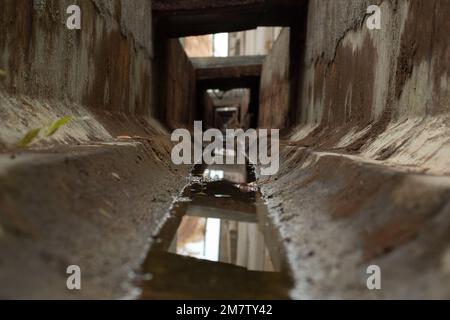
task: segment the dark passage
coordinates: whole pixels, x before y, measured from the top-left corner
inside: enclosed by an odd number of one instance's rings
[[[141,299],[227,299],[231,297],[241,299],[288,299],[291,282],[284,258],[277,239],[277,235],[268,221],[264,205],[256,186],[253,170],[250,166],[240,165],[216,165],[214,166],[197,166],[191,177],[191,183],[185,189],[182,195],[174,204],[169,218],[157,237],[156,242],[149,253],[143,266],[140,282],[142,290]]]

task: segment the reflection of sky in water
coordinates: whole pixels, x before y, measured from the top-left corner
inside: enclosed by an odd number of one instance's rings
[[[189,257],[217,262],[229,263],[241,266],[250,270],[261,271],[275,271],[271,261],[269,253],[265,245],[264,238],[256,223],[250,223],[212,218],[203,218],[199,217],[185,216],[182,223],[179,228],[173,242],[170,252]],[[235,232],[235,242],[230,242],[229,236]],[[224,230],[228,232],[227,237],[223,235]],[[229,255],[220,252],[225,249]],[[233,257],[228,253],[235,252]]]
[[[214,219],[208,218],[206,223],[205,242],[205,249],[204,254],[206,260],[219,261],[220,234],[220,230],[221,222],[219,219]]]
[[[197,234],[192,235],[192,241],[184,240],[182,233],[184,230],[180,229],[178,233],[180,237],[176,238],[176,253],[182,255],[200,259],[218,262],[219,260],[220,236],[220,229],[221,223],[220,219],[208,218],[191,218],[191,222],[197,220],[197,224],[205,224],[205,228],[195,228]]]

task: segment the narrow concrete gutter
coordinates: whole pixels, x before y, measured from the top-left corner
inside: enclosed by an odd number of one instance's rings
[[[0,156],[0,254],[8,259],[0,259],[0,298],[76,299],[87,298],[102,299],[126,297],[133,293],[133,276],[141,264],[149,247],[153,241],[152,237],[164,220],[173,199],[185,185],[189,171],[187,167],[172,167],[168,153],[157,151],[161,147],[146,141],[66,147],[16,154],[4,154]],[[83,274],[82,290],[75,292],[67,290],[66,283],[67,277],[66,270],[69,265],[79,265]]]
[[[282,152],[282,167],[279,174],[268,181],[261,181],[263,194],[269,207],[270,216],[280,231],[295,280],[296,285],[291,294],[294,299],[327,299],[331,298],[368,299],[395,299],[450,298],[450,251],[448,231],[450,227],[450,178],[416,173],[393,167],[389,167],[338,154],[312,152],[307,149],[287,147]],[[382,290],[371,291],[367,289],[367,268],[371,265],[379,265],[382,271]]]

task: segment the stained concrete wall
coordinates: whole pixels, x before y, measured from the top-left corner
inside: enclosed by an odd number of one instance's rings
[[[213,99],[207,91],[203,95],[203,119],[205,128],[214,128],[214,117],[215,119],[214,110],[214,103]]]
[[[259,119],[258,123],[260,128],[271,128],[282,129],[287,127],[289,121],[290,85],[290,29],[284,28],[273,46],[272,50],[266,57],[264,62],[261,76],[260,97]]]
[[[295,281],[295,285],[291,292],[292,297],[302,299],[446,299],[450,297],[449,285],[450,277],[449,248],[450,208],[450,182],[448,176],[440,176],[417,174],[364,161],[359,158],[328,152],[319,153],[303,148],[285,147],[281,154],[282,164],[279,174],[264,182],[262,190],[269,207],[270,216],[279,230],[284,244]],[[380,268],[381,290],[369,290],[366,283],[369,278],[368,267],[374,265]]]
[[[149,1],[79,1],[84,16],[82,31],[68,31],[64,26],[64,14],[68,1],[5,1],[0,2],[0,68],[6,71],[0,91],[2,126],[0,130],[0,256],[1,296],[6,298],[41,297],[85,298],[90,297],[121,297],[130,291],[130,273],[137,269],[160,223],[164,221],[172,197],[182,188],[189,169],[173,166],[169,160],[170,146],[166,133],[159,123],[150,118],[134,117],[140,114],[162,113],[171,126],[191,122],[194,117],[190,110],[192,86],[191,69],[178,42],[157,43],[168,53],[168,62],[155,70],[151,37],[151,10]],[[295,281],[291,296],[297,298],[449,298],[450,250],[448,245],[450,225],[449,136],[447,68],[449,39],[446,35],[450,5],[444,0],[424,1],[415,0],[377,1],[382,7],[382,30],[369,31],[365,26],[367,6],[373,2],[359,0],[311,1],[308,9],[304,56],[297,74],[304,80],[290,92],[298,92],[298,125],[281,151],[281,172],[261,185],[273,220],[279,228]],[[46,125],[65,114],[84,120],[71,123],[51,139],[41,141],[28,149],[18,151],[13,145],[29,129]],[[86,276],[82,293],[67,292],[65,268],[71,264],[80,264]],[[367,265],[378,264],[382,271],[382,291],[367,291]],[[159,95],[157,79],[167,76],[167,105],[158,109],[149,97]],[[281,39],[271,58],[284,46]],[[278,71],[267,69],[267,80]],[[284,82],[285,73],[277,74]],[[267,96],[279,98],[275,92]]]
[[[162,116],[163,120],[169,128],[173,129],[181,127],[193,127],[196,108],[195,104],[196,102],[196,81],[194,68],[182,46],[179,40],[174,39],[163,40],[159,44],[160,48],[158,48],[159,52],[158,60],[159,68],[159,80],[158,93],[160,96],[159,104],[160,103],[164,112]]]
[[[150,115],[159,113],[153,101],[154,71],[151,1],[141,0],[34,0],[1,0],[0,5],[0,150],[0,289],[0,298],[123,298],[133,292],[132,281],[160,225],[166,218],[172,200],[184,186],[190,168],[174,166],[170,160],[171,145],[166,129]],[[69,115],[72,120],[51,137],[41,136],[25,148],[18,148],[17,143],[30,129],[47,127],[57,119]],[[82,30],[70,31],[65,28],[67,6],[75,3],[81,6]],[[66,285],[68,265],[81,266],[83,291],[69,291]]]
[[[449,92],[446,79],[449,69],[443,62],[447,60],[447,53],[450,42],[444,31],[448,23],[445,17],[450,7],[446,1],[379,1],[382,17],[382,30],[369,30],[366,26],[367,15],[366,10],[371,1],[310,1],[305,56],[302,67],[304,71],[298,106],[301,127],[294,139],[303,145],[324,148],[339,148],[351,152],[358,152],[368,158],[388,161],[397,164],[418,165],[437,172],[449,172],[448,147],[442,148],[448,138]]]
[[[152,35],[151,2],[143,0],[134,1],[118,0],[113,1],[89,0],[78,1],[42,0],[33,1],[25,0],[5,0],[0,3],[0,67],[6,71],[8,78],[4,82],[9,93],[25,94],[37,97],[62,100],[67,100],[97,109],[130,113],[150,114],[152,109],[151,98],[151,76],[153,51],[152,44]],[[66,29],[66,8],[73,4],[79,4],[82,15],[82,26],[80,32]]]
[[[143,0],[136,1],[114,0],[103,1],[97,0],[70,1],[42,0],[31,1],[25,0],[5,0],[0,3],[0,68],[6,72],[0,79],[0,108],[3,125],[0,129],[0,149],[14,149],[17,143],[29,130],[48,126],[58,118],[69,116],[75,119],[53,137],[38,141],[33,146],[48,146],[62,144],[84,143],[92,141],[110,141],[119,135],[146,135],[147,128],[162,128],[148,117],[157,112],[153,98],[153,51],[151,2]],[[67,7],[77,3],[81,9],[81,30],[70,30],[66,29]],[[149,121],[154,123],[146,126]]]
[[[270,215],[279,229],[287,250],[296,283],[291,295],[298,298],[449,298],[449,267],[450,185],[449,174],[450,162],[449,91],[447,83],[448,66],[443,62],[448,60],[450,41],[447,33],[450,4],[446,1],[401,0],[397,1],[333,1],[311,0],[309,4],[304,57],[299,67],[300,85],[298,89],[297,124],[281,151],[281,168],[279,174],[264,182],[262,189],[270,208]],[[369,30],[366,26],[368,5],[380,4],[382,16],[382,30]],[[371,264],[381,267],[382,289],[372,291],[367,288],[367,269]]]

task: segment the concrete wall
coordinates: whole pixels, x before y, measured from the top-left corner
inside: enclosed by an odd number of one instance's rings
[[[429,1],[413,0],[383,1],[311,0],[309,4],[304,57],[298,71],[301,79],[298,91],[297,126],[282,148],[280,172],[263,183],[262,189],[270,208],[270,215],[278,226],[286,247],[296,283],[291,295],[297,298],[414,298],[449,298],[450,264],[449,260],[450,192],[450,146],[448,66],[450,47],[449,26],[450,2],[437,0]],[[366,26],[366,7],[377,2],[381,6],[382,30],[369,30]],[[381,267],[382,289],[372,291],[367,288],[367,269],[371,264]]]
[[[300,88],[298,111],[301,128],[293,138],[303,145],[324,148],[340,148],[352,152],[357,152],[368,158],[382,160],[397,164],[418,165],[437,172],[449,172],[448,151],[447,141],[449,137],[448,124],[450,92],[447,85],[447,74],[449,70],[446,64],[450,40],[445,34],[450,6],[447,1],[378,1],[382,14],[382,30],[369,30],[366,26],[366,8],[374,1],[311,1],[309,6],[305,58],[303,62],[303,82]]]
[[[178,39],[166,40],[159,46],[165,46],[159,57],[158,62],[163,66],[160,70],[160,78],[163,83],[159,88],[159,94],[162,94],[160,102],[165,114],[163,119],[169,128],[174,129],[180,127],[193,127],[195,113],[196,91],[195,92],[196,84],[195,71],[193,66]]]
[[[278,227],[284,244],[295,281],[291,295],[298,299],[449,299],[450,263],[449,229],[450,225],[450,180],[448,176],[425,175],[364,161],[359,158],[330,152],[317,152],[303,148],[285,147],[281,153],[282,163],[280,173],[262,184],[262,190],[268,204],[271,218]],[[367,270],[370,265],[380,266],[381,290],[369,290],[367,286],[368,275]]]
[[[186,184],[185,178],[189,172],[189,168],[175,167],[170,160],[171,145],[166,136],[151,137],[105,144],[91,144],[83,146],[74,146],[36,152],[4,153],[0,155],[0,274],[0,297],[8,299],[109,299],[130,298],[136,288],[133,284],[135,274],[140,268],[146,253],[153,242],[161,224],[166,219],[172,200]],[[66,286],[67,277],[66,270],[69,265],[79,265],[82,273],[82,291],[69,291]]]
[[[143,0],[134,1],[120,0],[109,1],[91,0],[76,1],[62,0],[4,0],[0,4],[0,67],[6,71],[7,77],[4,83],[8,92],[15,94],[25,94],[36,97],[70,101],[100,110],[117,111],[129,113],[150,114],[152,109],[151,76],[153,51],[152,44],[152,35],[151,2]],[[66,8],[72,4],[78,4],[82,12],[82,31],[71,31],[66,28]]]
[[[203,115],[204,127],[209,129],[210,128],[214,128],[214,116],[215,118],[214,111],[214,103],[213,99],[209,93],[208,92],[204,92],[203,97]]]
[[[157,127],[161,134],[161,126],[149,118],[157,112],[153,99],[153,51],[151,2],[143,0],[134,1],[116,0],[101,1],[97,0],[70,1],[48,0],[5,0],[0,2],[0,69],[5,70],[5,76],[0,77],[0,111],[3,124],[0,130],[0,150],[14,149],[22,137],[32,129],[47,127],[58,118],[69,116],[74,119],[54,136],[34,142],[31,147],[37,147],[98,141],[110,141],[120,135],[145,135]],[[81,30],[70,30],[66,29],[67,7],[75,3],[81,7]]]
[[[138,269],[162,222],[167,216],[172,200],[185,185],[190,168],[174,166],[170,159],[171,145],[167,132],[151,115],[160,113],[154,102],[155,71],[153,62],[151,1],[143,0],[1,0],[0,8],[0,179],[0,296],[4,298],[123,298],[133,292],[133,275]],[[46,127],[59,118],[69,116],[72,120],[51,137],[41,137],[25,148],[18,148],[17,143],[30,129]],[[67,5],[78,3],[82,11],[82,30],[69,32],[65,26]],[[68,291],[66,268],[74,264],[81,267],[83,291]],[[171,74],[177,76],[184,72],[176,56],[171,56]],[[179,101],[187,99],[182,93],[189,91],[178,87],[173,90]]]
[[[259,127],[264,128],[273,128],[282,129],[286,127],[288,123],[289,102],[290,96],[289,92],[290,86],[290,29],[284,28],[275,43],[272,50],[267,56],[264,62],[262,71],[260,93]]]

